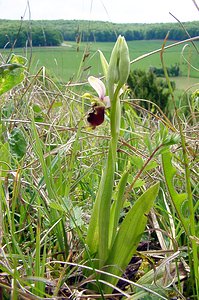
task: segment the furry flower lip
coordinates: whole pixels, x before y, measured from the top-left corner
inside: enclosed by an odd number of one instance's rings
[[[106,89],[104,83],[99,79],[93,76],[90,76],[88,79],[89,84],[92,86],[97,93],[98,95],[98,97],[93,98],[94,101],[91,109],[88,113],[87,118],[87,120],[89,124],[93,129],[97,126],[101,125],[103,122],[104,121],[105,109],[110,107],[110,100],[109,96],[106,96]]]
[[[87,120],[89,124],[93,127],[93,129],[97,126],[101,125],[103,123],[104,119],[105,110],[105,106],[97,106],[97,104],[94,104],[91,111],[89,112],[88,113]]]

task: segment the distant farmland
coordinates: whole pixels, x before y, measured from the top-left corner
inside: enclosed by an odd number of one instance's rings
[[[113,42],[99,43],[81,43],[78,45],[72,42],[65,42],[61,47],[37,47],[32,50],[31,70],[34,74],[38,71],[40,67],[45,66],[47,73],[59,81],[66,83],[70,80],[74,81],[79,80],[84,80],[89,75],[99,75],[102,73],[98,50],[99,49],[103,52],[106,58],[109,59],[111,50],[113,46]],[[164,54],[165,62],[168,67],[177,63],[180,67],[180,74],[182,78],[182,83],[178,77],[177,83],[182,88],[186,82],[188,76],[194,79],[189,80],[189,83],[195,83],[199,77],[199,72],[195,69],[199,69],[199,63],[196,51],[190,43],[188,46],[182,45],[176,46],[166,50]],[[151,51],[161,48],[163,41],[159,40],[156,41],[152,40],[146,41],[147,40],[135,41],[128,42],[131,61],[142,55]],[[147,70],[151,67],[161,67],[160,54],[156,53],[131,65],[133,69],[140,69]],[[28,49],[27,53],[24,49],[15,49],[15,54],[19,53],[25,56],[30,56],[30,52]],[[182,51],[186,58],[194,67],[193,69],[184,59],[182,55]],[[5,54],[9,53],[9,50],[2,50],[1,53]],[[196,45],[199,49],[199,42],[195,42]]]

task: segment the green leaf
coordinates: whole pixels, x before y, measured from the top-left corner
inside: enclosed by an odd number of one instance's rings
[[[25,76],[24,71],[24,67],[27,61],[26,58],[23,57],[19,55],[15,55],[13,54],[10,59],[8,63],[0,66],[0,95],[8,91],[23,81]]]
[[[105,78],[107,79],[108,66],[109,66],[107,61],[103,53],[99,50],[98,50],[100,54],[100,58],[103,71]]]
[[[58,211],[63,212],[65,211],[65,208],[60,204],[56,202],[50,202],[49,205],[50,207]]]
[[[42,108],[39,106],[41,105],[35,104],[34,103],[32,107],[34,112],[37,113],[41,113],[42,112]]]
[[[3,177],[7,175],[7,171],[9,170],[10,161],[11,161],[9,145],[8,143],[3,143],[5,144],[0,145],[0,170],[2,170],[1,172],[1,176]]]
[[[75,206],[74,206],[71,213],[73,218],[70,218],[70,228],[74,229],[74,228],[83,226],[84,224],[83,219],[82,215],[83,217],[83,212],[81,207]]]
[[[152,161],[148,163],[145,168],[144,171],[148,171],[153,169],[157,167],[158,165],[159,164],[155,161]]]
[[[27,59],[25,57],[18,55],[12,54],[10,59],[9,62],[11,64],[18,64],[22,66],[25,66],[27,62]]]
[[[139,188],[146,184],[145,180],[141,179],[137,179],[134,185],[133,186],[134,190],[136,188]]]
[[[22,66],[18,65],[10,64],[12,65],[6,65],[0,66],[0,95],[8,91],[23,81],[25,76],[24,73],[24,69]]]
[[[84,225],[83,218],[83,212],[81,207],[77,206],[73,206],[73,203],[64,199],[63,200],[65,201],[65,205],[62,205],[56,202],[50,202],[49,205],[52,208],[60,212],[64,212],[67,216],[68,215],[70,222],[70,228],[73,229],[77,227],[80,227]]]
[[[107,258],[108,247],[109,239],[109,229],[110,211],[112,195],[114,179],[114,160],[112,148],[110,143],[109,153],[108,154],[108,159],[106,160],[105,167],[103,171],[100,183],[96,197],[88,229],[86,242],[88,246],[91,256],[96,255],[99,249],[105,253],[106,257]],[[100,246],[100,239],[106,243],[105,247]]]
[[[114,242],[115,236],[117,232],[117,228],[121,212],[124,202],[124,195],[127,181],[129,172],[129,167],[123,174],[119,182],[117,191],[116,192],[116,198],[115,200],[111,206],[110,218],[109,233],[109,247],[112,246],[113,242]]]
[[[11,101],[6,102],[2,108],[1,113],[2,113],[2,117],[4,118],[8,118],[13,114],[14,110],[15,109],[14,104],[12,100],[9,100]]]
[[[109,266],[109,273],[117,275],[121,275],[127,266],[136,250],[139,242],[144,231],[147,221],[147,215],[152,207],[159,190],[159,181],[156,184],[152,186],[135,202],[134,206],[130,209],[122,223],[120,227],[114,243],[112,247],[109,252],[109,256],[105,264]],[[117,284],[117,279],[106,275],[102,278],[115,286],[116,282]],[[106,292],[110,292],[110,287],[107,287]]]
[[[11,151],[13,155],[13,156],[19,160],[21,160],[25,154],[26,153],[26,149],[27,145],[26,140],[23,133],[20,128],[14,128],[11,133],[9,139],[9,144]]]
[[[132,157],[132,161],[131,161],[134,166],[137,168],[135,169],[141,169],[144,163],[143,159],[141,159],[143,158],[136,155],[133,155]]]
[[[184,193],[179,194],[175,189],[173,181],[174,181],[174,177],[177,171],[175,167],[173,166],[172,161],[172,156],[171,152],[166,151],[168,152],[162,154],[162,165],[167,187],[173,204],[176,210],[178,216],[186,232],[188,233],[189,219],[187,216],[183,215],[183,209],[182,209],[184,204],[187,199],[187,195],[188,194]]]

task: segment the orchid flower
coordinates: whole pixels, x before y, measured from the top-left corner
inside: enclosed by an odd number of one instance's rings
[[[99,79],[93,76],[90,76],[88,79],[89,84],[94,88],[98,95],[98,97],[93,98],[94,102],[91,109],[88,113],[87,118],[87,120],[89,124],[93,129],[97,126],[101,125],[104,121],[105,110],[106,108],[110,108],[110,100],[109,96],[106,96],[106,89],[104,83]]]
[[[90,76],[88,79],[89,84],[92,86],[97,93],[99,98],[99,102],[100,101],[104,104],[105,108],[110,108],[111,104],[110,105],[110,100],[109,96],[106,96],[106,89],[104,83],[99,79],[93,76]]]

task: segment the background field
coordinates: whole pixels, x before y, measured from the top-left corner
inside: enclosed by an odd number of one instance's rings
[[[93,42],[87,43],[64,42],[63,46],[57,47],[36,47],[32,49],[31,71],[35,74],[41,66],[45,66],[47,74],[57,80],[65,83],[72,79],[72,81],[79,80],[84,80],[89,75],[100,75],[102,70],[98,52],[98,48],[102,51],[107,59],[109,59],[111,50],[113,46],[113,42],[97,43]],[[198,76],[199,62],[197,58],[197,53],[192,44],[188,44],[185,46],[185,44],[173,47],[165,51],[164,58],[165,56],[165,62],[168,67],[177,63],[180,65],[181,76],[176,79],[177,88],[181,89],[185,89],[191,84],[198,83]],[[131,61],[146,53],[161,48],[163,41],[161,40],[142,40],[140,41],[132,41],[128,42]],[[160,54],[156,53],[131,65],[133,69],[140,69],[147,70],[152,66],[161,67]],[[15,53],[20,53],[30,58],[30,50],[22,49],[15,49]],[[2,53],[7,54],[9,50],[2,50]],[[191,63],[189,64],[186,62],[183,56]],[[196,46],[199,47],[199,42],[195,42]],[[171,42],[166,43],[171,45]],[[193,68],[190,64],[191,64],[195,67]]]

